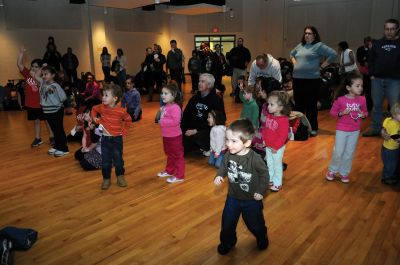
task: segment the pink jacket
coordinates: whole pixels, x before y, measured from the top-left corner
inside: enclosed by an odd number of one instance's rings
[[[181,120],[181,108],[175,103],[171,103],[173,104],[167,104],[163,106],[161,110],[161,114],[159,123],[161,128],[161,133],[163,137],[175,137],[183,134],[180,126]]]
[[[366,118],[368,114],[368,112],[366,104],[366,100],[364,96],[358,96],[354,98],[349,98],[345,95],[340,97],[335,100],[331,109],[330,112],[331,115],[338,118],[336,128],[337,130],[349,132],[356,131],[360,130],[362,119],[359,115],[362,112]],[[351,110],[349,114],[338,117],[339,112],[343,112],[347,108]]]

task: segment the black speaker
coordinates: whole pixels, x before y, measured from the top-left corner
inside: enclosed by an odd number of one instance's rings
[[[143,11],[155,11],[156,9],[154,4],[150,5],[144,6],[142,8]]]
[[[70,4],[85,4],[85,0],[70,0]]]

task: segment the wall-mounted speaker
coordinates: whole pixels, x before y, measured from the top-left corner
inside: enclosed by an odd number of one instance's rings
[[[70,4],[85,4],[85,0],[70,0]]]

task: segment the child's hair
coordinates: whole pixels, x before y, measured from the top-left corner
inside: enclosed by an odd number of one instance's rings
[[[166,89],[171,93],[171,94],[174,99],[173,102],[179,104],[179,92],[180,92],[179,88],[177,84],[172,82],[170,82],[166,85],[162,87]]]
[[[244,89],[243,89],[245,93],[249,93],[249,94],[251,93],[254,99],[255,98],[256,98],[257,93],[258,95],[258,88],[257,90],[256,86],[246,86],[248,87],[244,87]]]
[[[239,135],[240,140],[244,143],[248,141],[251,141],[255,133],[255,131],[254,127],[252,123],[249,119],[245,118],[243,119],[239,119],[235,121],[230,124],[228,129],[235,133],[238,133]]]
[[[53,67],[49,65],[48,65],[44,67],[43,66],[42,71],[46,71],[53,75],[56,75],[57,73],[57,72],[54,67]]]
[[[391,108],[390,111],[392,116],[399,114],[400,114],[400,101],[396,102]]]
[[[289,116],[291,111],[290,100],[290,96],[284,91],[273,91],[268,95],[269,99],[271,97],[273,97],[277,99],[277,104],[283,107],[282,111],[280,112],[284,115]]]
[[[352,86],[354,80],[359,79],[363,79],[362,75],[357,72],[350,72],[345,74],[341,81],[341,83],[338,89],[335,94],[334,99],[336,99],[349,93],[347,89],[347,86]]]
[[[208,113],[214,118],[215,124],[216,125],[225,125],[226,119],[225,120],[225,116],[222,111],[216,110],[212,110]]]
[[[133,76],[127,75],[126,80],[126,81],[129,80],[130,80],[130,81],[133,85],[134,87],[135,85],[135,78]]]
[[[281,85],[279,81],[272,77],[268,77],[266,78],[264,77],[261,82],[261,90],[265,92],[268,96],[272,91],[278,91],[282,89]]]
[[[42,67],[43,63],[44,62],[40,59],[34,59],[33,61],[32,59],[31,66],[36,63],[39,67]]]
[[[237,81],[241,80],[245,81],[246,77],[244,75],[240,75],[237,80]]]
[[[112,96],[117,98],[116,103],[118,103],[121,99],[123,92],[122,94],[122,90],[120,86],[115,84],[109,83],[111,84],[105,84],[103,89],[104,93],[106,91],[110,91],[112,95]]]

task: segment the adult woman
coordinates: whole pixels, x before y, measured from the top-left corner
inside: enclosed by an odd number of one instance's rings
[[[100,60],[102,65],[102,69],[104,74],[104,80],[107,82],[111,81],[110,80],[111,58],[111,54],[109,54],[107,47],[103,47],[103,48],[102,52],[100,56]]]
[[[291,60],[294,66],[293,75],[293,84],[295,104],[295,110],[305,113],[312,127],[311,136],[317,136],[318,122],[317,118],[318,112],[317,106],[318,92],[321,84],[320,73],[320,67],[325,67],[335,60],[337,55],[334,49],[331,48],[321,42],[319,34],[316,28],[312,26],[306,26],[301,41],[290,53]],[[320,65],[321,60],[325,61]]]
[[[120,48],[118,48],[117,51],[117,55],[115,59],[115,60],[119,62],[118,64],[118,68],[117,77],[118,83],[122,88],[124,84],[126,79],[126,71],[127,59],[124,55],[123,50]]]
[[[338,50],[340,54],[340,63],[339,61],[341,73],[348,73],[354,71],[358,71],[358,69],[353,51],[349,48],[347,41],[343,41],[338,44]]]
[[[99,85],[95,80],[94,76],[90,73],[86,73],[86,82],[85,91],[81,94],[83,98],[84,104],[86,107],[91,108],[93,106],[101,103],[102,99],[101,93]]]

